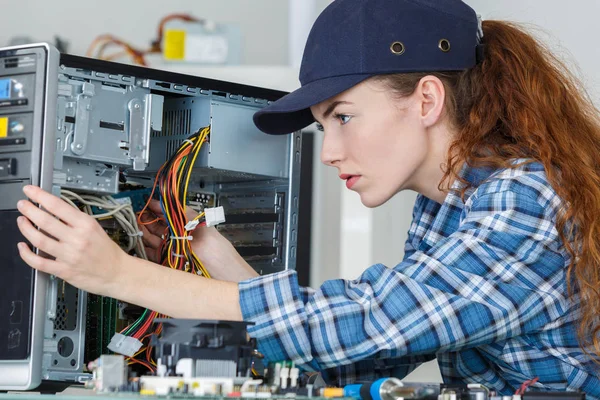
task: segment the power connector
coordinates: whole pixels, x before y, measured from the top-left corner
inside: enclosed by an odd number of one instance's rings
[[[209,227],[217,225],[221,223],[225,222],[224,208],[221,206],[213,208],[205,208],[205,214],[206,226]]]

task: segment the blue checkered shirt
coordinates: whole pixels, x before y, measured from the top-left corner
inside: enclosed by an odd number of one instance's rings
[[[600,399],[599,367],[579,348],[576,333],[579,311],[578,297],[568,298],[565,277],[570,258],[559,238],[555,222],[562,203],[549,183],[541,164],[531,163],[514,168],[493,171],[463,168],[461,175],[475,186],[462,199],[451,191],[442,205],[419,195],[416,201],[403,261],[392,269],[380,264],[372,265],[356,280],[329,280],[316,290],[299,287],[295,271],[285,271],[239,283],[241,307],[244,319],[256,323],[248,331],[258,342],[258,348],[269,361],[290,360],[305,370],[321,371],[332,383],[343,384],[389,376],[402,378],[422,362],[436,358],[445,383],[480,383],[505,395],[513,394],[524,381],[538,376],[539,380],[534,386],[540,390],[584,390],[590,399]]]

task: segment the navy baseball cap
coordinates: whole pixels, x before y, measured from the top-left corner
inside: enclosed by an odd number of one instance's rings
[[[271,134],[286,134],[303,128],[314,122],[310,107],[337,95],[374,75],[408,72],[459,71],[473,67],[477,62],[477,49],[481,36],[481,31],[475,11],[460,0],[335,0],[319,16],[313,26],[306,43],[300,70],[300,88],[255,113],[253,122],[261,131]]]

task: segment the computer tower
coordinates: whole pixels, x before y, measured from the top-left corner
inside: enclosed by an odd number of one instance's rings
[[[84,368],[90,357],[105,351],[104,345],[120,317],[118,300],[92,296],[56,278],[31,269],[20,259],[16,244],[24,240],[17,228],[17,201],[24,198],[22,187],[31,183],[60,196],[62,190],[89,195],[122,195],[125,188],[132,193],[130,202],[141,202],[140,194],[152,187],[156,172],[189,136],[203,127],[210,126],[210,136],[195,162],[188,201],[225,207],[226,222],[218,227],[257,272],[264,274],[296,268],[298,241],[302,139],[300,132],[279,136],[267,135],[257,130],[251,120],[254,112],[286,94],[278,91],[62,54],[46,43],[0,49],[0,268],[2,272],[0,287],[0,390],[23,390],[35,388],[44,380],[64,382],[82,382],[91,378]]]

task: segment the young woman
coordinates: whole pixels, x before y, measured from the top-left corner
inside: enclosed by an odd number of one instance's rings
[[[419,192],[403,260],[393,268],[375,264],[354,281],[332,280],[315,290],[299,287],[293,270],[259,277],[214,229],[198,229],[194,234],[194,248],[215,280],[208,280],[127,256],[104,233],[96,222],[40,189],[27,186],[26,195],[49,211],[44,212],[25,200],[19,203],[21,232],[35,246],[56,257],[56,261],[35,256],[24,243],[19,245],[21,257],[32,267],[56,275],[85,290],[135,303],[174,317],[243,320],[255,322],[249,334],[258,339],[259,349],[269,360],[291,360],[304,369],[323,371],[325,378],[343,383],[382,376],[403,377],[421,362],[437,357],[445,382],[481,383],[504,394],[512,394],[526,379],[539,378],[533,387],[543,390],[585,390],[589,398],[600,398],[599,362],[600,250],[597,244],[600,213],[600,123],[598,113],[565,68],[529,35],[510,23],[486,20],[481,27],[473,10],[459,0],[335,0],[318,18],[307,42],[301,72],[302,87],[254,115],[256,125],[268,134],[288,133],[317,121],[324,132],[322,162],[336,168],[349,189],[357,192],[366,207],[376,207],[406,188]],[[160,227],[154,226],[144,237],[150,251],[158,247]],[[37,231],[32,224],[43,226],[53,239]]]

